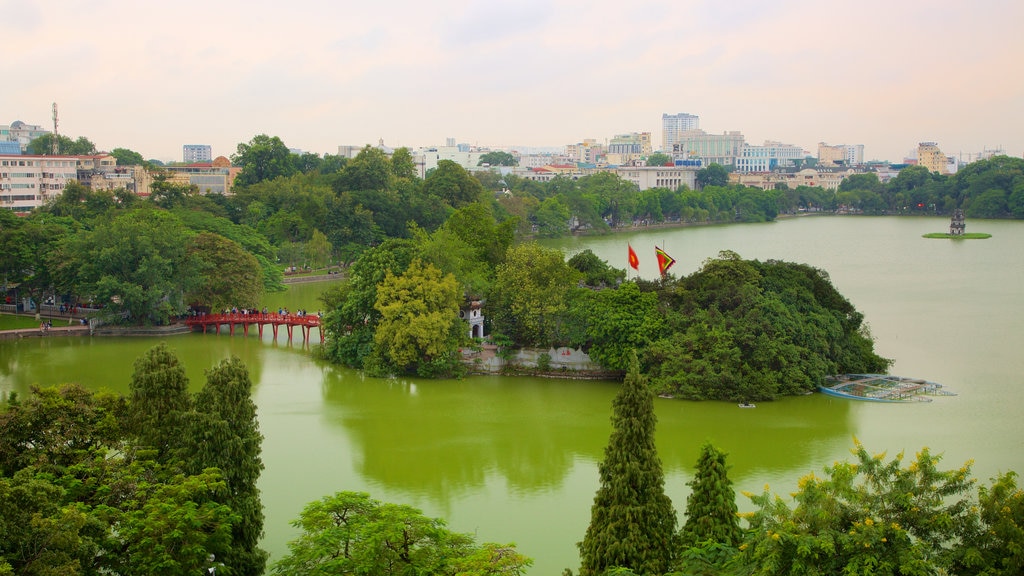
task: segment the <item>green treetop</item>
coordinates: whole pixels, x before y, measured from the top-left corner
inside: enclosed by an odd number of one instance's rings
[[[180,454],[180,444],[183,438],[183,416],[191,407],[191,399],[188,393],[188,378],[176,355],[162,342],[149,350],[136,360],[130,383],[130,410],[129,429],[135,434],[137,446],[156,450],[156,461],[166,464]]]
[[[717,450],[709,441],[703,445],[697,464],[696,476],[687,484],[693,489],[687,499],[686,520],[680,532],[680,539],[683,545],[692,547],[708,541],[735,547],[740,544],[742,537],[732,483],[727,474],[726,454]]]
[[[389,366],[401,372],[416,371],[430,376],[434,368],[444,371],[457,366],[456,347],[462,338],[464,325],[457,315],[462,298],[459,283],[452,274],[445,274],[429,263],[425,264],[418,258],[413,260],[406,271],[399,275],[388,273],[382,283],[378,286],[375,307],[382,317],[373,338],[377,355]]]
[[[238,143],[236,153],[231,158],[233,165],[240,166],[242,170],[235,180],[235,186],[246,186],[266,180],[272,180],[280,176],[290,176],[297,171],[290,151],[279,137],[271,137],[265,134],[255,136],[247,143]]]
[[[240,518],[232,527],[230,550],[219,561],[230,567],[232,575],[257,576],[263,574],[268,554],[257,545],[263,534],[263,512],[257,483],[263,467],[261,456],[262,435],[259,430],[255,405],[251,396],[251,380],[246,366],[236,356],[222,361],[206,373],[206,384],[195,398],[193,411],[188,414],[186,428],[187,450],[183,456],[188,473],[197,474],[212,467],[222,471],[226,489],[219,501],[229,507]]]
[[[977,513],[965,495],[973,486],[969,463],[956,470],[946,471],[938,469],[939,458],[924,448],[907,467],[902,466],[902,454],[887,462],[884,454],[872,455],[859,442],[855,448],[856,463],[839,462],[825,468],[824,478],[811,474],[799,480],[799,490],[793,495],[796,505],[791,509],[783,499],[766,491],[760,495],[748,495],[759,510],[747,515],[752,531],[743,546],[745,563],[754,568],[753,574],[762,576],[792,574],[858,574],[889,575],[934,574],[951,566],[950,558],[963,556],[961,536],[968,534],[977,521]]]
[[[653,405],[653,395],[645,379],[639,373],[638,362],[634,356],[620,391],[613,401],[612,430],[603,461],[599,464],[600,486],[594,498],[591,521],[583,540],[578,545],[581,556],[580,576],[597,576],[614,567],[628,568],[639,574],[665,574],[669,569],[674,558],[676,518],[671,501],[664,491],[664,475],[655,444],[656,418]]]
[[[445,576],[521,576],[532,561],[516,552],[514,545],[476,544],[472,536],[449,531],[442,520],[429,518],[410,506],[381,502],[371,499],[367,493],[340,492],[307,505],[294,525],[303,533],[289,544],[289,554],[274,564],[274,573],[291,576],[325,576],[337,574],[362,574],[378,576],[403,576],[417,574]]]
[[[478,166],[488,165],[493,166],[515,166],[517,163],[515,157],[510,153],[502,151],[492,151],[481,155]]]

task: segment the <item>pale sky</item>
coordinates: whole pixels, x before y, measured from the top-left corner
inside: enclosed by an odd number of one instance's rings
[[[446,139],[499,149],[514,146],[561,146],[591,138],[603,141],[621,133],[650,131],[657,146],[661,141],[661,114],[694,113],[707,133],[740,130],[751,145],[771,140],[797,145],[816,155],[818,142],[865,145],[865,159],[901,160],[921,141],[935,141],[948,156],[1000,147],[1019,158],[1024,152],[1024,3],[1019,0],[867,0],[862,2],[737,0],[616,1],[330,0],[181,0],[157,3],[147,0],[0,0],[0,125],[18,120],[52,129],[51,103],[59,104],[59,133],[75,138],[84,135],[105,151],[121,146],[160,160],[182,160],[182,144],[210,144],[214,155],[230,156],[239,144],[261,133],[279,137],[290,147],[318,153],[337,153],[337,146],[384,143],[393,147],[443,145]]]

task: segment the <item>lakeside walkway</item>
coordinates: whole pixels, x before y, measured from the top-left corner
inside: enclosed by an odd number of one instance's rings
[[[90,327],[86,325],[76,324],[71,325],[56,325],[43,329],[37,328],[26,328],[0,331],[0,339],[14,339],[34,337],[59,336],[65,336],[72,335],[81,336],[90,334]]]

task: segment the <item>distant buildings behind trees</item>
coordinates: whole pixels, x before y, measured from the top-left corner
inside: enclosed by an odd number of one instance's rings
[[[954,175],[965,163],[942,152],[937,142],[920,142],[912,156],[895,163],[865,160],[865,145],[818,143],[816,157],[799,146],[771,140],[759,145],[748,143],[740,130],[714,134],[702,131],[698,114],[662,114],[661,150],[654,150],[652,133],[641,131],[616,134],[609,140],[587,139],[555,148],[508,147],[503,149],[475,146],[446,137],[445,145],[407,149],[415,176],[424,179],[444,161],[451,161],[470,172],[495,172],[500,176],[544,183],[560,178],[575,180],[599,173],[612,173],[636,186],[639,191],[657,188],[699,188],[698,171],[719,164],[729,172],[729,183],[769,190],[811,187],[837,191],[844,180],[855,175],[874,174],[882,184],[889,182],[904,167],[918,165],[937,175]],[[132,162],[115,151],[57,156],[39,153],[45,148],[38,143],[53,141],[55,135],[41,126],[18,121],[0,127],[0,206],[23,214],[55,198],[72,179],[94,190],[125,190],[146,198],[155,179],[192,188],[199,194],[230,194],[244,166],[234,166],[226,156],[214,157],[210,144],[183,144],[182,163]],[[340,145],[336,155],[294,154],[300,172],[306,164],[342,165],[355,157],[366,146]],[[997,149],[968,155],[968,160],[984,160],[1003,154]],[[381,140],[373,148],[390,157],[396,151]],[[512,162],[487,162],[497,154],[512,158]],[[72,141],[61,134],[61,152]],[[81,137],[76,143],[92,144]]]

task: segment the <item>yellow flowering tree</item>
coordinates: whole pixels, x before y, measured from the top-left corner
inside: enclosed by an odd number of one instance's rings
[[[855,463],[838,462],[824,469],[823,478],[812,474],[800,479],[798,491],[793,494],[795,508],[766,488],[761,495],[747,494],[759,509],[746,515],[752,529],[741,549],[745,561],[756,575],[813,574],[931,575],[950,564],[952,552],[977,522],[977,514],[968,497],[974,482],[970,475],[970,462],[953,471],[938,470],[940,458],[925,448],[918,453],[914,461],[904,467],[902,453],[887,462],[885,454],[872,455],[858,442],[853,451]]]

